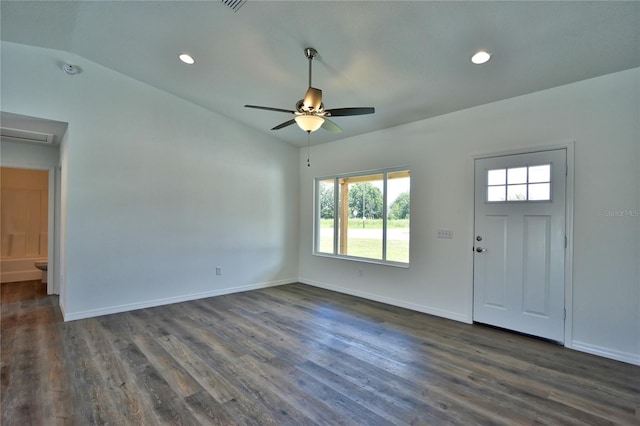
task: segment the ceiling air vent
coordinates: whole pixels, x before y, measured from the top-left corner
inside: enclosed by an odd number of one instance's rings
[[[54,135],[49,133],[43,133],[25,130],[2,127],[0,130],[0,134],[2,138],[11,139],[24,142],[31,142],[50,145],[54,143]]]
[[[236,12],[248,1],[246,0],[221,0],[225,5],[229,7],[235,12]]]

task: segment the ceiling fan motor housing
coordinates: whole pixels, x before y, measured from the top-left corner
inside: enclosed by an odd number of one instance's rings
[[[306,110],[311,111],[320,111],[322,104],[322,90],[313,87],[309,87],[307,91],[303,100],[303,105]]]
[[[312,59],[316,57],[318,54],[317,50],[311,47],[307,47],[305,50],[305,55],[308,59]]]

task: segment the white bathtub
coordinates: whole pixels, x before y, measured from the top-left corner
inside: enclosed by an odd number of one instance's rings
[[[34,266],[36,262],[46,262],[47,258],[40,258],[4,259],[0,259],[0,274],[2,283],[9,282],[36,280],[43,279],[43,271],[41,271]]]

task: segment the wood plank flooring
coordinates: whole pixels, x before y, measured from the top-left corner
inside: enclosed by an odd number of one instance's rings
[[[510,425],[557,424],[602,425],[611,424],[640,425],[640,367],[569,350],[546,342],[483,326],[463,324],[299,284],[289,285],[72,322],[63,324],[56,296],[46,296],[44,286],[38,282],[2,284],[1,301],[1,425],[302,425],[503,424]]]

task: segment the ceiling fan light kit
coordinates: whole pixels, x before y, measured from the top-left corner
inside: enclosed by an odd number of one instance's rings
[[[304,131],[309,132],[313,132],[317,130],[322,126],[324,122],[324,118],[316,115],[299,115],[294,119],[298,126]]]
[[[322,90],[312,86],[312,61],[318,54],[317,50],[311,47],[309,47],[304,50],[305,55],[309,62],[308,83],[308,88],[303,99],[299,100],[296,104],[296,110],[289,110],[278,108],[253,105],[245,105],[245,107],[250,108],[294,114],[295,118],[282,123],[272,128],[271,130],[278,130],[296,123],[302,130],[310,134],[322,127],[325,130],[336,133],[342,131],[338,125],[327,118],[333,116],[348,116],[370,114],[375,112],[374,107],[354,107],[325,110],[322,100]]]

